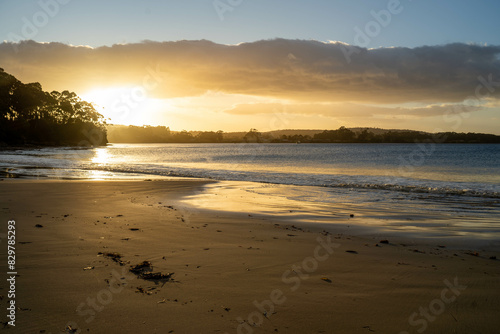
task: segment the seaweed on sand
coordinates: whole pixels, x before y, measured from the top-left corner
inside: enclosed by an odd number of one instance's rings
[[[144,261],[140,263],[130,267],[129,271],[137,275],[141,279],[146,280],[155,281],[155,283],[162,282],[166,282],[173,279],[172,277],[174,273],[170,273],[164,274],[160,272],[153,272],[153,267],[150,261]]]

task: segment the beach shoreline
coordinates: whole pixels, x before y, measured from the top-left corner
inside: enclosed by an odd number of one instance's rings
[[[496,312],[500,305],[500,291],[496,288],[500,270],[498,264],[498,249],[471,249],[424,241],[410,242],[380,234],[359,235],[341,226],[351,224],[349,215],[340,224],[308,224],[262,214],[240,213],[202,209],[183,201],[186,197],[199,195],[210,180],[95,181],[15,179],[0,181],[2,205],[2,236],[6,235],[6,221],[16,220],[16,262],[19,275],[16,279],[16,325],[5,330],[14,333],[32,332],[59,333],[73,328],[83,332],[158,333],[316,333],[416,332],[426,326],[428,333],[468,333],[472,327],[479,332],[494,333],[500,324]],[[129,271],[130,266],[145,261],[151,262],[154,272],[173,273],[172,280],[157,282],[145,280]],[[2,271],[6,272],[6,243],[2,237]],[[446,300],[440,297],[449,284],[455,284],[455,295],[444,293]],[[8,301],[6,288],[2,287],[2,308]],[[120,254],[120,263],[105,255]],[[429,316],[419,313],[420,308],[431,309]]]

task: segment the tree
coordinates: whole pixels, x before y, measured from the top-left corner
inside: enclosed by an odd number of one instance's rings
[[[375,137],[373,133],[367,131],[369,130],[365,129],[359,134],[358,133],[357,141],[362,142],[371,142],[373,141]]]
[[[66,90],[61,93],[55,91],[51,93],[43,91],[40,83],[33,83],[25,84],[0,68],[0,141],[9,144],[67,145],[101,145],[107,143],[104,117],[98,113],[92,104],[82,100],[74,93]]]
[[[336,142],[350,142],[354,141],[355,136],[356,136],[354,132],[348,129],[343,126],[342,125],[339,129],[335,130],[326,130],[321,133],[315,134],[313,138],[314,141],[319,142],[335,143]]]
[[[189,143],[194,141],[194,139],[193,135],[189,132],[185,130],[183,130],[179,133],[177,133],[172,136],[173,138],[173,142],[184,143]]]
[[[195,140],[196,142],[207,143],[219,143],[223,141],[223,132],[219,130],[220,131],[215,132],[211,131],[207,132],[201,132],[196,136]]]
[[[262,134],[255,129],[256,128],[251,128],[249,132],[243,137],[243,140],[247,143],[258,143],[262,142]]]

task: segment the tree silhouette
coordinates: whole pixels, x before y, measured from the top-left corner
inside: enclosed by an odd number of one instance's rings
[[[40,83],[34,83],[24,84],[13,76],[0,69],[0,143],[11,145],[33,144],[38,145],[102,145],[107,143],[104,117],[98,113],[92,104],[82,100],[74,93],[66,90],[61,93],[54,91],[50,93],[43,91]]]
[[[262,135],[257,129],[253,128],[251,128],[249,132],[243,137],[243,140],[247,143],[253,142],[254,143],[260,143],[262,140]]]

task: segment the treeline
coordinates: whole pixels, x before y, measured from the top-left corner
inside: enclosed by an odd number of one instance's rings
[[[291,135],[282,135],[278,138],[274,138],[268,133],[262,133],[255,129],[250,129],[241,139],[235,142],[260,143],[361,143],[409,143],[424,142],[447,143],[500,143],[500,136],[491,134],[473,133],[458,133],[454,132],[430,133],[408,130],[384,131],[380,131],[376,134],[366,129],[356,132],[342,126],[338,129],[319,132],[311,136],[299,134]]]
[[[127,126],[113,125],[108,127],[108,138],[110,142],[119,143],[217,143],[224,142],[222,131],[212,132],[214,131],[202,132],[190,132],[186,131],[176,132],[171,131],[169,127],[161,126]]]
[[[434,134],[423,132],[406,130],[402,131],[396,130],[385,131],[378,129],[376,134],[368,129],[353,131],[344,127],[334,130],[326,130],[315,134],[311,136],[299,134],[274,136],[270,133],[262,133],[252,128],[248,132],[235,135],[235,133],[226,133],[222,131],[192,132],[185,131],[177,132],[171,131],[169,127],[161,126],[127,126],[113,125],[108,127],[108,137],[110,142],[121,143],[243,143],[363,143],[405,143],[426,142],[430,141],[438,143],[500,143],[500,137],[492,134],[447,132]]]
[[[375,134],[367,129],[357,133],[341,126],[338,130],[326,130],[313,136],[283,136],[278,140],[274,140],[274,142],[284,142],[325,143],[409,143],[422,142],[451,143],[500,143],[500,136],[491,134],[475,133],[459,133],[453,132],[431,133],[415,131],[389,131],[379,134]]]
[[[81,100],[75,93],[67,91],[60,92],[56,91],[48,92],[43,91],[40,83],[31,83],[25,84],[20,81],[0,68],[0,145],[27,145],[58,146],[62,145],[75,146],[94,146],[105,145],[107,141],[106,130],[104,118],[94,107],[91,103]]]

